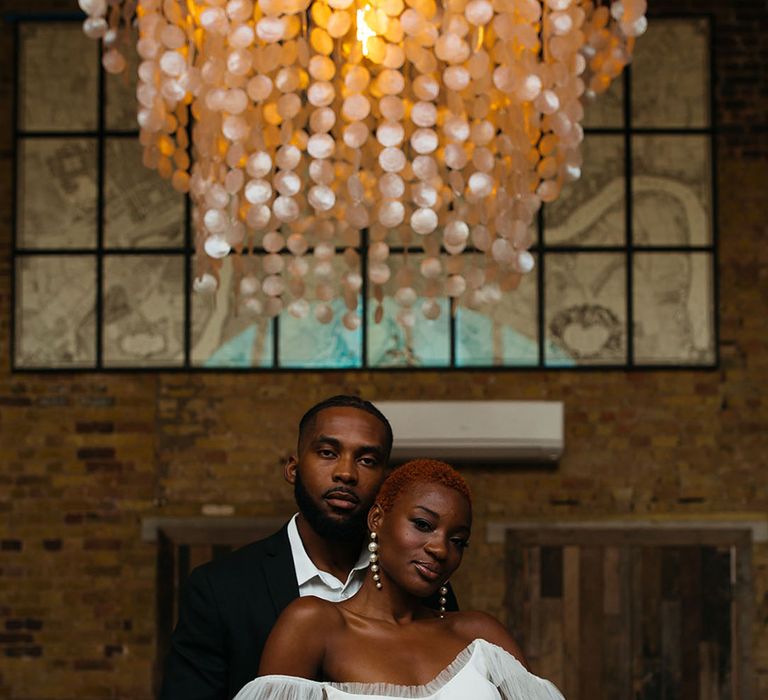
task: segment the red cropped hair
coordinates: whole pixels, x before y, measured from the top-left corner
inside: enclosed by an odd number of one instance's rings
[[[376,498],[376,502],[385,512],[391,510],[399,494],[413,484],[430,483],[436,483],[441,484],[457,491],[467,498],[471,506],[471,496],[469,488],[465,480],[453,467],[442,461],[431,459],[414,459],[395,469],[384,481]]]

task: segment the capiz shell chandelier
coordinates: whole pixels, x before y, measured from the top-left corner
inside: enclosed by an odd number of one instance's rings
[[[119,48],[136,25],[138,29],[138,118],[144,163],[192,198],[197,257],[196,290],[216,290],[222,261],[232,252],[252,254],[234,256],[238,294],[246,309],[274,317],[285,309],[300,319],[312,311],[321,323],[333,320],[333,298],[345,299],[344,326],[359,327],[358,296],[366,273],[380,321],[385,283],[400,307],[398,319],[405,327],[415,324],[418,301],[425,318],[437,318],[441,295],[472,308],[497,300],[533,268],[531,225],[542,203],[556,200],[564,184],[580,177],[583,98],[604,92],[630,60],[634,39],[646,29],[646,0],[418,0],[137,0],[78,0],[86,15],[85,34],[103,40],[103,65],[108,72],[121,72],[127,63]],[[361,236],[365,236],[367,260],[359,260]]]

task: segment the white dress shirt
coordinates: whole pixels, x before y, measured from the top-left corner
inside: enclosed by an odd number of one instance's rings
[[[299,590],[299,597],[312,595],[333,602],[339,602],[352,597],[358,592],[364,580],[369,563],[368,550],[364,547],[357,562],[344,583],[331,574],[317,568],[308,555],[299,534],[296,521],[298,515],[294,515],[287,525],[288,536],[294,563]]]

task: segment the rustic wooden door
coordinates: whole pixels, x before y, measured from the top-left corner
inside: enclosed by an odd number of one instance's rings
[[[568,700],[744,700],[751,698],[749,536],[743,532],[624,530],[586,530],[555,528],[547,530],[507,530],[508,620],[530,662],[533,671],[554,681]]]
[[[156,695],[159,688],[165,657],[169,649],[171,634],[176,624],[180,589],[189,573],[198,566],[224,555],[234,549],[272,534],[286,522],[287,518],[155,518],[146,528],[145,539],[157,542],[156,617],[156,654],[153,681]]]

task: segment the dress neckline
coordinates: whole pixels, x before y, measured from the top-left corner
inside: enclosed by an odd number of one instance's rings
[[[500,693],[492,696],[514,700],[564,700],[562,695],[552,683],[528,671],[516,657],[504,649],[479,637],[471,642],[431,681],[423,685],[404,685],[381,682],[362,683],[356,682],[321,682],[293,676],[271,675],[258,677],[245,686],[238,694],[236,700],[316,700],[349,696],[351,700],[358,700],[388,698],[434,700],[444,696],[466,697],[467,687],[479,690],[475,685],[481,677]],[[464,678],[464,671],[473,671],[478,675],[467,679],[469,686],[465,686],[458,678]],[[451,693],[450,689],[455,687],[457,692]],[[489,699],[491,694],[481,695]]]
[[[475,653],[483,646],[487,646],[499,653],[506,655],[513,661],[523,667],[514,656],[502,648],[483,639],[478,638],[466,645],[446,667],[427,683],[418,685],[407,685],[382,682],[324,682],[323,686],[329,686],[342,692],[355,695],[384,696],[391,696],[407,698],[428,698],[440,691],[454,679],[470,662]]]

